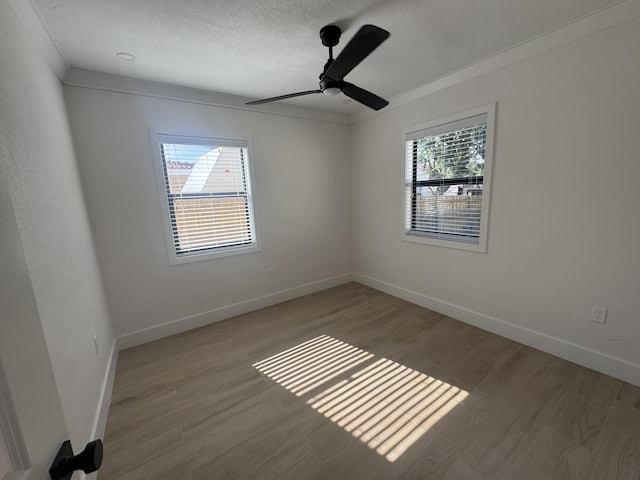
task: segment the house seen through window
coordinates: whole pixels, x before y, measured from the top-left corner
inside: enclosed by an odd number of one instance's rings
[[[253,215],[247,141],[242,141],[158,135],[163,178],[163,190],[167,203],[166,220],[171,253],[175,263],[257,250],[257,242]]]

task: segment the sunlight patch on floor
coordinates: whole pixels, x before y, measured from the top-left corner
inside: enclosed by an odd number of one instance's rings
[[[254,364],[255,368],[299,397],[313,391],[333,380],[332,384],[306,401],[313,408],[354,436],[391,462],[396,460],[427,431],[468,396],[466,391],[386,358],[380,358],[372,362],[374,355],[361,349],[326,335],[322,335]],[[359,366],[361,367],[346,378],[336,378]]]

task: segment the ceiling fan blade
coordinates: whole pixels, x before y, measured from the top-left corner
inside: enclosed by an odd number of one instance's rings
[[[325,73],[325,75],[335,80],[340,81],[356,66],[362,61],[390,36],[390,32],[373,25],[364,25],[354,36],[348,44],[343,49],[337,57],[331,64]]]
[[[375,110],[379,110],[389,104],[388,101],[376,95],[353,84],[344,81],[342,92],[349,97]]]
[[[318,89],[318,90],[305,91],[274,97],[269,98],[265,99],[257,100],[245,103],[245,105],[257,105],[276,101],[285,99],[297,97],[311,94],[322,93],[322,91]]]

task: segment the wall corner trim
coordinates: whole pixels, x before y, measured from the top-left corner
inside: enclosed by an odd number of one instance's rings
[[[70,65],[41,15],[39,10],[32,0],[7,0],[7,2],[14,11],[16,15],[52,69],[61,81],[63,81],[70,67]]]
[[[640,386],[640,366],[587,348],[567,341],[538,332],[456,305],[363,274],[353,273],[354,281],[415,304],[432,310],[485,330],[578,364],[636,385]]]

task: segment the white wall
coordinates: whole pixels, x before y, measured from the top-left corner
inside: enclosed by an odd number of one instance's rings
[[[640,63],[638,59],[640,20],[635,19],[486,75],[354,124],[351,138],[354,268],[360,280],[550,351],[640,383],[640,257],[637,244],[640,237],[640,163],[638,155],[638,129],[640,125]],[[487,254],[402,242],[403,128],[493,102],[499,102]],[[589,322],[591,305],[607,306],[609,313],[606,325]]]
[[[32,286],[41,328],[45,339],[70,438],[75,449],[82,449],[91,436],[110,351],[114,339],[83,200],[65,108],[61,83],[6,0],[0,0],[0,87],[1,149],[0,166],[11,203],[29,277],[22,285]],[[94,334],[98,335],[102,351],[96,356],[92,339]],[[47,398],[33,398],[39,402],[46,402]],[[16,252],[6,252],[13,258]],[[25,381],[38,381],[35,377]]]
[[[283,116],[67,85],[66,98],[84,187],[107,293],[117,335],[128,337],[123,346],[142,342],[242,311],[228,307],[313,282],[318,282],[351,273],[348,126],[329,122]],[[151,147],[150,127],[158,128],[159,132],[250,139],[256,212],[262,252],[173,266],[169,264]],[[248,302],[246,308],[257,308],[265,303]],[[274,267],[274,279],[267,278],[268,266]],[[276,301],[284,297],[276,295],[270,298]],[[167,323],[187,318],[184,322]]]
[[[6,129],[8,125],[3,114],[0,126],[0,238],[0,350],[1,367],[6,375],[6,384],[10,391],[11,401],[15,408],[15,415],[33,472],[33,478],[45,478],[54,455],[62,442],[68,438],[68,431],[35,299],[21,245],[20,236],[7,186],[4,170],[4,160],[11,146]],[[0,39],[6,31],[4,19],[9,18],[2,15],[6,10],[4,0],[0,4]],[[5,91],[2,74],[0,70],[0,108],[4,107]],[[5,59],[0,49],[0,59]],[[3,390],[6,399],[5,386],[0,386]],[[12,438],[15,447],[16,439]]]

